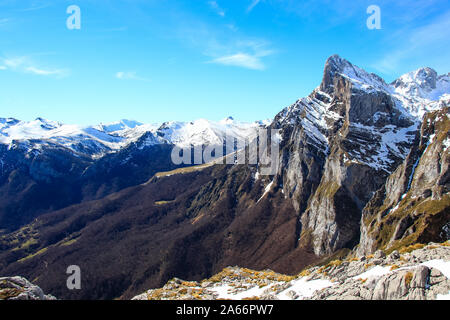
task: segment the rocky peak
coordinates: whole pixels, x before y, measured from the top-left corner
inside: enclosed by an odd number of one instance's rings
[[[311,247],[317,255],[330,254],[342,248],[354,246],[358,240],[362,210],[371,197],[382,185],[389,174],[394,171],[407,155],[418,129],[418,121],[407,115],[392,95],[393,89],[379,77],[367,72],[335,54],[326,61],[322,85],[307,97],[299,100],[276,116],[274,122],[276,127],[280,127],[283,138],[280,163],[286,163],[279,171],[278,184],[284,186],[286,195],[293,200],[293,206],[299,211],[299,245]]]
[[[320,86],[320,90],[329,94],[333,92],[337,81],[342,77],[349,79],[351,81],[353,89],[362,90],[367,92],[382,91],[389,93],[392,92],[390,88],[381,77],[373,73],[369,73],[337,55],[334,55],[327,59],[324,70],[323,80]]]
[[[412,96],[427,98],[430,92],[434,89],[436,89],[437,80],[438,76],[437,72],[433,68],[425,67],[408,73],[402,76],[391,84],[395,88],[396,92],[398,92]]]

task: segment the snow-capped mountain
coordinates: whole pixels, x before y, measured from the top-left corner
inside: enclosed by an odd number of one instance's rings
[[[396,103],[398,108],[402,110],[404,109],[408,115],[421,119],[426,112],[435,111],[450,103],[450,73],[442,75],[438,75],[436,71],[428,67],[421,68],[403,75],[396,80],[389,84],[376,74],[370,73],[352,64],[348,61],[336,55],[328,59],[327,63],[329,72],[325,77],[321,89],[332,86],[330,82],[336,75],[340,75],[352,81],[353,89],[360,90],[369,93],[378,91],[386,93],[392,96]]]
[[[301,243],[311,241],[308,245],[312,247],[317,255],[333,252],[339,248],[352,245],[359,233],[361,211],[389,175],[403,162],[410,152],[413,143],[417,138],[422,120],[422,115],[431,110],[443,110],[448,104],[449,89],[446,85],[446,76],[432,78],[426,81],[423,72],[418,71],[403,77],[403,85],[390,85],[377,75],[369,73],[336,55],[329,58],[325,65],[322,83],[308,96],[281,111],[275,118],[271,126],[280,129],[283,140],[280,146],[280,166],[278,175],[273,179],[273,185],[283,186],[284,197],[292,199],[294,208],[302,214],[298,224],[302,234],[313,240],[306,240],[299,236]],[[420,90],[402,90],[403,86]]]
[[[157,124],[144,124],[136,121],[126,120],[121,120],[117,122],[92,126],[84,126],[64,124],[39,118],[32,121],[21,121],[10,118],[0,118],[0,143],[9,145],[20,144],[26,144],[31,149],[39,150],[42,145],[53,144],[65,147],[75,152],[98,158],[108,153],[120,150],[131,143],[136,142],[146,134],[146,145],[161,144],[171,144],[180,146],[222,144],[227,135],[236,138],[251,138],[256,134],[256,130],[268,122],[245,123],[236,121],[229,117],[217,122],[202,119],[191,122],[166,122],[161,125]]]
[[[434,101],[439,99],[444,95],[450,93],[450,74],[438,75],[436,71],[428,67],[424,67],[403,75],[391,84],[395,89],[396,92],[405,96],[415,97]]]
[[[426,112],[435,111],[440,109],[445,106],[450,104],[450,73],[442,75],[437,75],[437,72],[431,68],[425,67],[412,72],[410,72],[402,76],[391,84],[394,91],[394,96],[399,99],[410,114],[419,118],[422,118]]]
[[[355,137],[345,156],[346,161],[363,163],[376,169],[391,172],[395,167],[396,161],[405,157],[423,116],[427,112],[438,110],[450,104],[450,74],[439,76],[432,68],[423,68],[402,76],[391,84],[387,84],[383,79],[356,66],[335,54],[327,60],[322,83],[307,97],[299,100],[279,113],[274,119],[274,126],[281,127],[288,125],[293,126],[301,125],[308,142],[314,145],[325,153],[330,150],[330,138],[334,138],[337,129],[345,119],[345,110],[343,110],[343,102],[338,100],[333,94],[343,84],[335,80],[341,77],[350,81],[351,85],[351,96],[343,98],[358,106],[348,113],[349,126]],[[364,137],[371,137],[370,144]]]
[[[440,242],[450,239],[449,208],[449,111],[445,76],[437,76],[435,85],[432,72],[414,72],[400,82],[391,84],[337,56],[332,56],[326,62],[321,84],[308,96],[299,100],[276,115],[269,128],[279,129],[278,171],[271,175],[263,175],[259,165],[220,165],[185,167],[174,165],[171,158],[174,143],[182,146],[207,142],[215,144],[223,140],[225,129],[234,130],[234,135],[245,135],[264,123],[240,124],[229,118],[218,122],[199,120],[190,123],[170,122],[155,126],[126,121],[80,129],[82,134],[97,142],[112,139],[111,144],[136,140],[98,159],[83,157],[66,148],[43,147],[43,152],[28,152],[18,144],[59,144],[48,134],[65,126],[41,119],[32,124],[27,139],[0,145],[0,225],[6,229],[0,239],[0,272],[25,276],[59,297],[89,299],[131,297],[144,290],[157,287],[171,278],[200,279],[225,267],[238,265],[259,270],[268,269],[294,275],[305,266],[359,251],[368,254],[380,249],[393,251],[417,243]],[[84,290],[68,292],[65,283],[67,261],[78,261],[92,281],[86,282]],[[23,136],[25,123],[12,119],[2,119],[2,139],[11,139],[14,129]],[[45,141],[30,139],[36,131],[44,133]],[[98,272],[100,265],[110,265],[108,275]],[[422,117],[420,113],[439,108]],[[42,260],[51,262],[42,269]]]
[[[259,128],[269,124],[269,121],[261,121],[250,123],[245,123],[236,121],[231,116],[218,122],[215,122],[204,119],[200,119],[192,122],[168,122],[164,123],[155,131],[153,131],[156,135],[165,139],[171,143],[183,147],[193,145],[221,145],[225,140],[227,135],[234,138],[243,139],[247,138],[250,139],[256,136],[256,130]]]

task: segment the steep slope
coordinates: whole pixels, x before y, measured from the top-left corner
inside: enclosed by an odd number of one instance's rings
[[[269,266],[284,272],[297,271],[318,259],[313,254],[302,248],[295,248],[295,211],[281,196],[270,192],[261,199],[264,190],[260,180],[254,182],[255,168],[244,166],[229,166],[217,165],[186,172],[159,174],[145,184],[127,189],[94,202],[87,202],[42,216],[25,228],[0,238],[0,272],[4,275],[20,274],[32,279],[45,290],[60,298],[95,299],[112,299],[120,296],[129,298],[147,288],[160,286],[174,276],[192,279],[199,279],[220,271],[226,266],[238,264],[259,269]],[[69,291],[65,285],[65,269],[72,264],[80,265],[83,275],[83,291]]]
[[[0,200],[0,232],[18,228],[44,213],[60,209],[75,203],[100,198],[125,188],[143,183],[158,171],[167,171],[184,165],[175,165],[170,157],[173,146],[222,144],[227,135],[236,138],[253,137],[257,129],[265,124],[261,122],[242,123],[229,118],[219,122],[201,120],[190,123],[184,123],[157,125],[148,125],[133,121],[125,120],[115,123],[86,127],[67,125],[38,118],[34,121],[26,122],[13,119],[0,119],[0,190],[4,196]]]
[[[361,239],[358,250],[359,254],[370,253],[378,249],[394,250],[396,247],[417,242],[421,243],[449,239],[450,219],[450,175],[449,168],[450,158],[449,151],[450,131],[449,106],[441,110],[426,114],[411,151],[406,159],[395,171],[364,209],[361,224]]]
[[[389,94],[390,87],[378,76],[368,73],[337,56],[331,56],[326,63],[322,83],[309,97],[302,99],[275,117],[274,126],[280,128],[283,139],[281,146],[282,165],[276,178],[277,184],[283,186],[285,194],[292,199],[299,216],[298,224],[299,244],[308,247],[312,247],[317,255],[330,254],[342,248],[352,248],[359,240],[359,224],[362,210],[373,194],[384,182],[387,177],[405,157],[411,145],[419,122],[398,106],[395,99]]]
[[[136,142],[117,152],[108,154],[100,159],[94,160],[89,157],[73,153],[73,151],[58,145],[49,145],[41,146],[39,151],[30,150],[26,147],[17,146],[11,149],[4,145],[0,145],[0,155],[2,162],[0,181],[0,191],[2,195],[0,199],[0,232],[12,231],[28,223],[42,214],[60,209],[76,203],[101,198],[106,195],[144,182],[157,172],[170,170],[179,167],[171,162],[171,153],[173,146],[166,144],[147,144],[148,140],[154,140],[152,133],[147,134],[151,136],[144,135]]]

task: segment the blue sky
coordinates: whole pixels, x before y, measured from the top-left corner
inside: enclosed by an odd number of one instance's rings
[[[369,1],[231,0],[52,0],[0,0],[0,117],[13,117],[24,120],[42,117],[67,123],[93,124],[126,118],[148,123],[172,120],[188,121],[200,118],[217,120],[230,116],[243,121],[271,118],[284,107],[309,94],[321,81],[324,63],[329,56],[336,53],[357,65],[390,81],[404,73],[429,65],[440,74],[450,72],[450,0],[396,1],[373,0]],[[381,30],[369,30],[366,25],[368,5],[377,4],[381,10]],[[69,30],[66,26],[68,5],[78,5],[81,10],[81,30]]]

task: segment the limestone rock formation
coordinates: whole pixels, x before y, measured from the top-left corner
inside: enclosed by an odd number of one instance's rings
[[[23,277],[16,276],[14,277],[0,277],[0,300],[56,300],[56,298],[51,295],[45,295],[41,288],[33,284]]]

